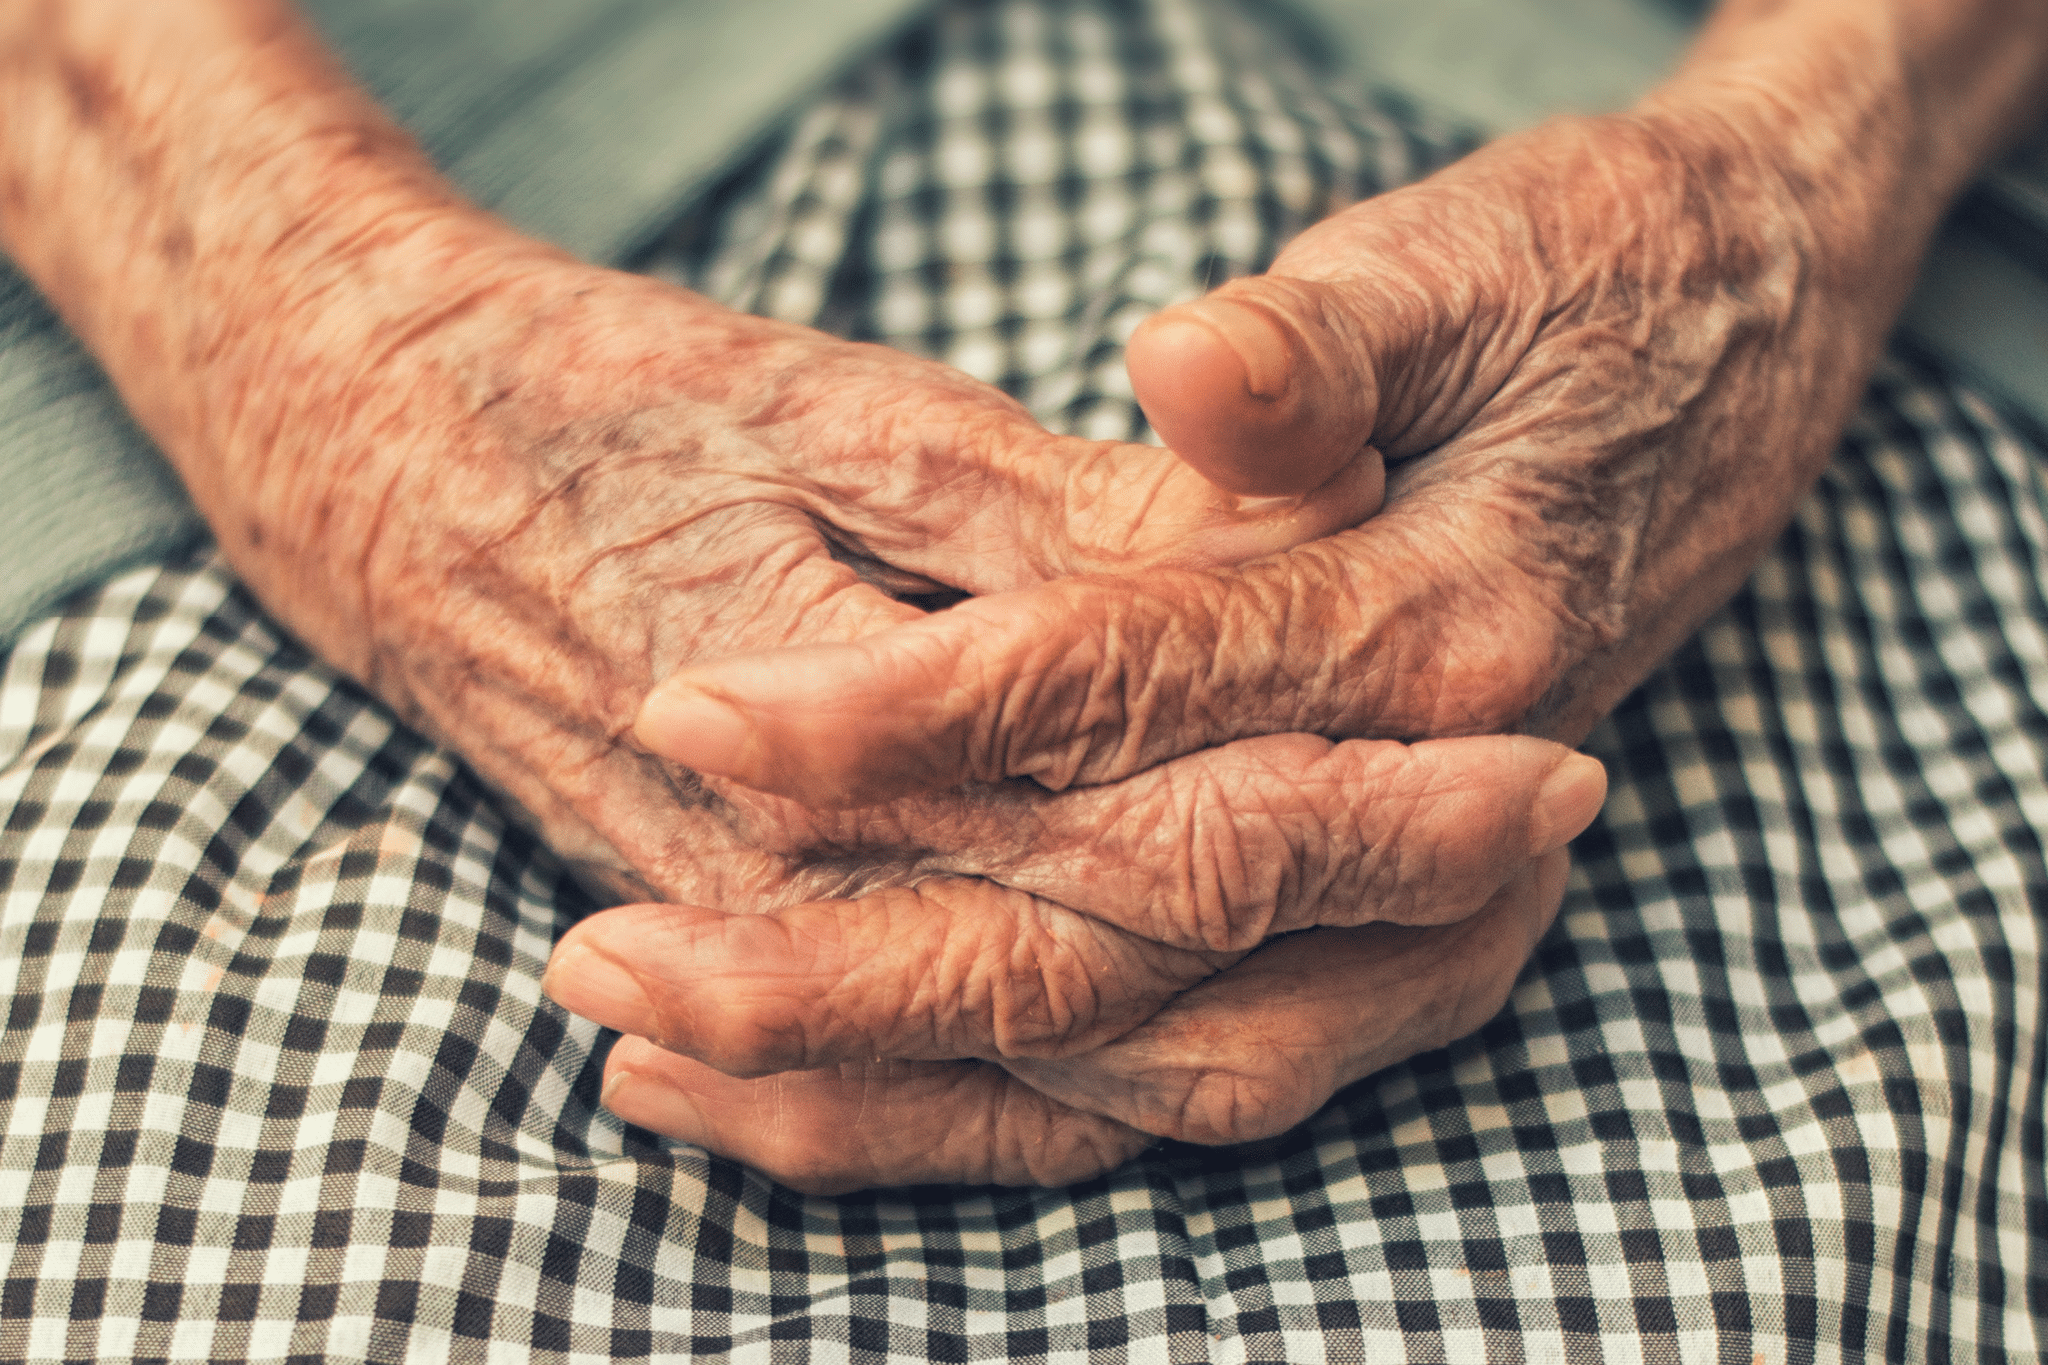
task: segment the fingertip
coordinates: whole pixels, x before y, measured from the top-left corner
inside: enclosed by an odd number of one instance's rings
[[[688,1066],[676,1066],[685,1059],[672,1057],[645,1039],[629,1036],[620,1038],[607,1059],[600,1105],[623,1121],[680,1141],[710,1148],[715,1140],[715,1130],[682,1082]]]
[[[757,731],[743,711],[724,698],[695,684],[690,678],[678,674],[655,688],[644,700],[633,725],[634,740],[651,753],[701,772],[721,776],[742,777],[759,747]]]
[[[553,953],[541,984],[544,993],[562,1009],[606,1026],[619,1028],[648,1027],[655,1014],[653,1002],[636,974],[624,963],[581,937],[565,939]]]
[[[1169,309],[1141,323],[1127,347],[1126,366],[1138,401],[1161,439],[1182,459],[1213,484],[1229,493],[1254,496],[1298,494],[1317,484],[1292,471],[1276,482],[1244,440],[1246,428],[1262,425],[1270,416],[1260,411],[1286,390],[1288,363],[1272,336],[1270,324],[1259,323],[1242,329],[1252,335],[1236,341],[1218,324],[1215,307],[1196,303]]]
[[[1567,752],[1538,788],[1532,811],[1530,836],[1531,856],[1540,857],[1560,851],[1591,824],[1603,806],[1607,790],[1607,774],[1603,764],[1586,754]]]
[[[795,646],[731,656],[675,674],[647,695],[636,718],[632,737],[649,752],[702,773],[818,808],[839,809],[873,804],[926,786],[927,735],[915,716],[945,681],[918,648],[931,640],[919,632],[941,617],[925,617],[859,641]]]
[[[1219,296],[1212,296],[1167,308],[1145,320],[1134,332],[1129,348],[1134,363],[1146,371],[1153,390],[1163,397],[1186,395],[1202,401],[1233,404],[1272,403],[1284,398],[1292,385],[1293,347],[1268,316]]]
[[[1126,359],[1135,394],[1156,432],[1175,453],[1220,489],[1242,496],[1302,495],[1321,486],[1369,445],[1373,399],[1368,386],[1349,381],[1319,359],[1318,350],[1330,351],[1320,318],[1303,291],[1310,286],[1262,280],[1241,281],[1207,297],[1163,311],[1140,326],[1130,339]]]

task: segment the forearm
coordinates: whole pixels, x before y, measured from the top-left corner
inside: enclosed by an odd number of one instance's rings
[[[1679,72],[1643,104],[1648,115],[1725,119],[1777,174],[1809,214],[1827,252],[1815,263],[1870,295],[1874,322],[1886,328],[1944,211],[1989,159],[2048,110],[2048,0],[1724,0]]]
[[[268,0],[188,0],[171,6],[135,0],[59,0],[18,9],[6,28],[0,63],[0,104],[7,132],[0,146],[0,240],[108,367],[160,437],[189,424],[188,399],[145,380],[162,370],[190,373],[237,355],[257,320],[291,310],[334,283],[334,269],[457,209],[457,200],[402,133],[351,85],[288,6]]]
[[[1962,187],[1989,156],[2048,107],[2048,3],[2038,0],[1725,0],[1703,32],[1677,84],[1692,82],[1805,98],[1805,121],[1879,130],[1913,152],[1932,192],[1950,194]]]
[[[507,253],[546,256],[459,199],[406,136],[339,70],[308,26],[280,0],[54,0],[13,7],[0,22],[0,241],[98,356],[133,413],[169,455],[234,560],[256,581],[308,602],[327,601],[333,621],[301,622],[339,653],[357,615],[341,585],[285,582],[324,571],[292,548],[316,535],[342,547],[367,541],[366,499],[333,497],[338,484],[378,477],[357,463],[371,452],[327,452],[315,478],[286,432],[334,426],[336,411],[371,400],[363,379],[428,311],[458,309],[506,267]]]

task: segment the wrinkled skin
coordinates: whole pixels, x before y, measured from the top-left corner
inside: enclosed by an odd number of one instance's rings
[[[1529,729],[1575,740],[1738,584],[1819,470],[1871,363],[1892,299],[1820,246],[1855,247],[1723,124],[1655,115],[1557,124],[1490,147],[1425,183],[1354,207],[1301,235],[1267,273],[1151,320],[1132,340],[1128,364],[1147,413],[1174,449],[1224,487],[1264,495],[1310,487],[1377,447],[1394,462],[1384,511],[1361,526],[1233,570],[1165,569],[1074,579],[990,597],[852,644],[786,649],[685,671],[652,697],[637,726],[649,748],[756,788],[815,803],[855,804],[953,784],[1031,777],[1055,791],[1115,782],[1208,746],[1281,731],[1402,738]],[[1340,1084],[1475,1027],[1497,1007],[1556,904],[1550,865],[1531,869],[1475,920],[1411,930],[1327,928],[1274,942],[1113,1045],[1079,1057],[1010,1060],[1005,1073],[1063,1101],[1150,1132],[1217,1142],[1267,1135],[1315,1110]],[[927,1093],[934,1077],[899,1065],[743,1083],[634,1045],[614,1057],[614,1106],[632,1118],[814,1176],[887,1161],[833,1132],[945,1130]],[[731,1115],[801,1114],[801,1124],[735,1123]]]
[[[462,755],[592,881],[614,895],[674,902],[607,916],[563,945],[550,988],[599,1018],[657,1002],[641,1029],[742,1075],[892,1053],[960,1073],[1003,1078],[1002,1064],[1086,1056],[1134,1030],[1281,929],[1463,922],[1522,882],[1593,816],[1604,788],[1599,766],[1542,741],[1493,738],[1406,747],[1281,735],[1190,756],[1120,783],[1060,794],[1017,780],[851,808],[751,792],[652,757],[631,727],[658,678],[736,652],[853,639],[923,618],[906,594],[1016,591],[1061,576],[1250,560],[1366,518],[1383,490],[1376,460],[1349,466],[1308,494],[1252,503],[1223,495],[1164,450],[1052,438],[999,393],[930,363],[733,313],[660,283],[582,266],[461,202],[279,0],[70,0],[0,12],[0,239],[100,359],[133,413],[177,467],[237,571],[284,625]],[[981,1110],[925,1113],[988,1137],[935,1163],[793,1170],[820,1188],[881,1178],[1074,1179],[1122,1159],[1149,1137],[1115,1118],[978,1082]],[[656,964],[686,983],[668,993],[635,981]]]
[[[1395,809],[1402,860],[1363,894],[1322,892],[1323,922],[1359,926],[1287,935],[1252,951],[1167,946],[1221,920],[1140,921],[1168,943],[1113,927],[1109,920],[1198,903],[1178,885],[1114,875],[1099,919],[1026,894],[949,881],[754,915],[654,904],[610,910],[577,925],[557,950],[546,987],[567,1008],[630,1034],[611,1054],[605,1103],[626,1119],[738,1156],[799,1188],[819,1193],[920,1181],[1069,1184],[1117,1165],[1158,1135],[1217,1143],[1270,1135],[1303,1120],[1343,1083],[1473,1030],[1496,1012],[1562,896],[1565,857],[1559,845],[1595,814],[1606,785],[1598,765],[1523,739],[1530,747],[1449,802],[1445,828],[1416,800],[1378,800],[1366,784],[1364,810]],[[1528,771],[1562,774],[1564,791],[1545,794],[1569,817],[1538,835],[1513,818]],[[1135,848],[1137,867],[1209,862],[1186,848],[1186,823],[1150,824],[1156,857]],[[1232,849],[1222,881],[1269,876],[1308,861],[1272,843],[1263,857]],[[1292,808],[1306,810],[1319,778],[1304,771]],[[1285,810],[1239,798],[1238,806],[1290,826]],[[1262,907],[1275,893],[1254,889],[1241,904]],[[1399,749],[1362,744],[1361,755],[1391,757]],[[1434,758],[1445,750],[1425,743],[1405,752]],[[1325,743],[1296,736],[1278,742],[1305,748]],[[1402,883],[1413,877],[1428,889],[1419,899]]]
[[[1729,587],[1817,465],[1929,228],[2044,70],[2041,44],[2012,40],[2036,0],[1727,0],[1719,32],[1735,106],[1547,131],[1333,221],[1223,303],[1167,317],[1134,343],[1132,369],[1152,417],[1192,464],[1232,490],[1322,490],[1305,503],[1230,508],[1155,453],[1051,440],[997,398],[927,366],[721,313],[676,292],[573,265],[464,206],[277,0],[64,0],[0,16],[0,239],[84,338],[185,479],[240,572],[286,623],[509,791],[593,880],[686,903],[601,914],[565,940],[548,985],[564,1001],[721,1066],[630,1040],[614,1051],[608,1101],[623,1114],[736,1152],[815,1190],[922,1179],[1069,1180],[1104,1169],[1159,1132],[1215,1141],[1276,1131],[1316,1107],[1337,1084],[1474,1027],[1496,1008],[1558,900],[1564,842],[1598,804],[1600,775],[1535,740],[1459,740],[1394,749],[1365,740],[1529,725],[1574,735]],[[931,619],[863,584],[828,544],[898,591],[939,583],[989,595]],[[1380,491],[1375,446],[1406,459],[1385,516],[1289,553],[1257,557],[1360,520]]]
[[[1562,850],[1532,864],[1479,913],[1444,928],[1378,926],[1290,935],[1176,997],[1143,1024],[1097,1048],[1068,1057],[984,1062],[879,1060],[744,1080],[633,1035],[615,1045],[608,1065],[605,1104],[629,1120],[739,1158],[802,1190],[823,1193],[923,1182],[1068,1184],[1111,1169],[1160,1136],[1205,1143],[1237,1142],[1277,1134],[1309,1117],[1342,1084],[1472,1032],[1495,1014],[1560,901],[1568,862]],[[751,973],[722,974],[700,954],[691,976],[750,985]],[[613,932],[606,920],[628,910],[585,922],[594,933]]]
[[[731,906],[768,905],[915,880],[980,849],[1050,886],[1060,879],[1032,860],[1068,858],[1101,794],[1064,803],[1065,843],[1024,846],[1016,794],[995,790],[853,814],[810,814],[789,802],[707,785],[621,741],[653,681],[696,661],[767,646],[853,638],[924,615],[889,591],[999,591],[1065,574],[1185,557],[1236,559],[1364,515],[1378,495],[1377,470],[1245,513],[1157,449],[1052,438],[1001,394],[934,363],[727,311],[653,280],[544,260],[491,271],[454,317],[426,319],[337,393],[297,406],[267,379],[244,400],[273,472],[236,501],[224,547],[274,611],[515,798],[552,844],[613,893]],[[1219,767],[1215,791],[1149,789],[1152,816],[1228,822],[1227,795],[1278,779]],[[318,354],[292,366],[331,374],[334,359]]]
[[[852,808],[755,792],[650,756],[630,728],[659,677],[734,652],[864,636],[925,618],[897,595],[935,587],[995,594],[1073,574],[1255,556],[1364,516],[1380,493],[1378,466],[1349,467],[1311,493],[1244,505],[1160,450],[1051,437],[999,393],[925,361],[726,311],[656,282],[537,257],[480,266],[462,306],[430,317],[335,392],[333,358],[319,352],[267,370],[236,407],[238,429],[261,432],[266,472],[214,513],[237,566],[274,612],[503,789],[590,881],[639,904],[572,932],[555,959],[549,990],[571,1010],[624,1026],[734,1077],[844,1065],[878,1056],[941,1065],[919,1075],[955,1095],[942,1147],[881,1169],[768,1166],[814,1190],[914,1179],[1070,1181],[1120,1163],[1162,1131],[1212,1132],[1197,1100],[1177,1120],[1155,1098],[1111,1114],[1065,1104],[1056,1074],[1033,1091],[1001,1068],[1056,1058],[1115,1069],[1154,1033],[1197,1076],[1205,1021],[1236,1014],[1241,989],[1188,997],[1274,934],[1316,926],[1491,924],[1509,904],[1517,943],[1555,909],[1557,880],[1529,881],[1595,813],[1605,788],[1599,766],[1542,740],[1495,737],[1410,746],[1277,734],[1188,756],[1117,782],[1060,793],[1012,779]],[[1468,962],[1451,962],[1349,1044],[1474,1027],[1503,997],[1526,942],[1467,991]],[[1337,1060],[1316,1055],[1283,1120],[1295,1121]],[[311,374],[313,398],[274,376]]]

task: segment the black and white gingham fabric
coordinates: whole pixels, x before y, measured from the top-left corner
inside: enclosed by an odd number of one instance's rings
[[[607,1035],[551,1006],[537,985],[550,944],[587,905],[549,854],[504,821],[465,770],[285,639],[210,556],[128,574],[31,631],[0,677],[0,1361],[726,1360],[747,1361],[1626,1361],[2039,1360],[2048,1317],[2041,928],[2048,909],[2048,491],[2039,450],[1936,371],[1902,357],[1882,369],[1830,472],[1748,588],[1594,736],[1614,794],[1579,849],[1567,906],[1503,1015],[1476,1037],[1360,1083],[1300,1130],[1251,1149],[1160,1148],[1107,1178],[1063,1191],[931,1191],[806,1200],[730,1163],[621,1125],[595,1103]],[[1338,98],[1280,44],[1193,0],[960,2],[815,107],[786,144],[647,262],[746,305],[935,353],[1012,387],[1055,425],[1107,435],[1136,428],[1115,351],[1136,316],[1257,262],[1332,203],[1417,173],[1450,144],[1397,109]]]

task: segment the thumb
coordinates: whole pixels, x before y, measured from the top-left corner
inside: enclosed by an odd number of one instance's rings
[[[1127,366],[1135,393],[1154,429],[1174,452],[1218,487],[1240,495],[1300,494],[1316,488],[1355,459],[1381,467],[1381,454],[1370,445],[1382,393],[1372,351],[1337,283],[1267,275],[1232,281],[1204,298],[1164,310],[1139,326],[1127,347]]]

